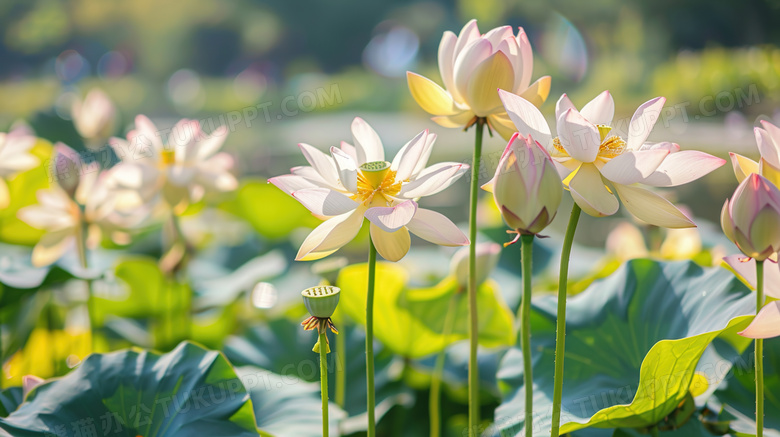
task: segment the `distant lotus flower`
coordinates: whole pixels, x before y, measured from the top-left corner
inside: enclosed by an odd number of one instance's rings
[[[114,105],[105,93],[97,88],[93,88],[87,95],[84,100],[76,99],[72,105],[71,114],[74,124],[81,137],[87,140],[87,145],[91,147],[100,147],[102,142],[110,137],[114,131],[116,120],[116,109]]]
[[[489,276],[496,267],[499,261],[501,252],[501,244],[492,243],[478,243],[476,249],[476,261],[477,285],[482,284]],[[468,272],[469,252],[467,248],[462,248],[456,252],[451,261],[450,266],[450,275],[455,277],[459,286],[465,289],[468,285]]]
[[[494,178],[482,187],[493,194],[494,200],[508,226],[520,234],[538,234],[551,223],[555,216],[561,201],[563,189],[560,178],[552,161],[545,149],[530,136],[526,137],[516,132],[509,141],[497,167]]]
[[[744,180],[735,191],[733,197],[725,202],[721,215],[721,225],[726,236],[747,256],[762,261],[777,253],[780,249],[780,190],[765,178],[757,174],[753,173]]]
[[[451,128],[469,126],[479,118],[486,118],[490,126],[507,140],[516,131],[502,106],[496,91],[499,87],[522,96],[539,107],[547,98],[550,88],[550,77],[545,75],[532,84],[533,57],[532,48],[524,31],[521,27],[515,37],[511,26],[498,27],[483,35],[479,31],[475,20],[471,20],[463,28],[458,36],[449,31],[444,32],[439,48],[438,61],[444,89],[426,77],[407,71],[407,79],[411,94],[422,109],[434,115],[433,120],[442,126]]]
[[[410,245],[409,231],[430,242],[445,246],[458,246],[468,244],[468,239],[452,222],[440,213],[417,207],[416,199],[438,193],[448,187],[464,174],[469,167],[462,163],[446,162],[426,167],[436,136],[425,130],[413,138],[400,150],[391,163],[386,161],[382,143],[376,132],[363,119],[355,118],[351,126],[355,146],[342,142],[341,148],[331,147],[329,156],[306,144],[298,144],[310,165],[291,169],[293,174],[273,177],[269,181],[295,198],[315,215],[325,221],[305,239],[295,260],[317,260],[333,253],[353,239],[361,228],[364,216],[371,222],[370,233],[378,251],[386,260],[397,261],[407,253]]]
[[[10,202],[10,198],[6,180],[14,176],[19,173],[33,168],[39,164],[38,158],[31,154],[30,150],[36,142],[36,138],[28,133],[26,127],[15,128],[10,133],[4,133],[0,132],[0,208],[6,208]]]
[[[756,140],[761,157],[758,163],[741,155],[734,153],[730,153],[733,168],[738,181],[741,182],[753,173],[757,173],[765,177],[776,186],[780,187],[780,128],[762,119],[761,123],[763,128],[758,127],[754,128]]]
[[[25,375],[22,379],[23,394],[23,398],[27,396],[34,388],[44,383],[45,381],[44,379],[33,375]]]
[[[234,164],[233,158],[225,153],[217,153],[226,139],[228,129],[222,125],[210,134],[202,132],[198,121],[183,119],[174,126],[164,145],[157,127],[146,117],[138,114],[135,121],[135,129],[128,134],[127,140],[113,137],[110,144],[122,161],[118,166],[116,181],[122,188],[138,190],[142,197],[147,198],[160,191],[164,200],[176,212],[182,212],[189,204],[199,201],[207,192],[228,192],[237,188],[238,182],[230,172]]]
[[[755,339],[766,339],[780,336],[780,301],[773,301],[762,308],[748,327],[738,334],[744,337]]]
[[[30,226],[47,231],[33,250],[32,259],[34,266],[43,266],[51,264],[63,256],[68,249],[80,245],[83,240],[92,248],[98,244],[101,231],[113,237],[124,239],[123,230],[137,226],[145,219],[148,211],[133,192],[110,189],[114,186],[111,181],[113,174],[112,170],[100,172],[95,171],[80,175],[77,184],[70,192],[57,185],[53,185],[51,189],[37,191],[38,204],[25,207],[18,211],[18,217]],[[56,148],[60,153],[71,156],[77,154],[62,143],[57,143]]]
[[[666,100],[660,96],[641,105],[632,117],[626,140],[614,134],[610,125],[614,114],[614,103],[609,91],[603,92],[578,111],[564,93],[556,104],[557,137],[553,137],[545,119],[536,107],[527,100],[500,89],[499,93],[511,119],[523,135],[531,135],[547,148],[575,202],[588,214],[594,216],[607,216],[615,214],[619,207],[617,195],[631,214],[646,223],[669,228],[695,227],[694,223],[682,212],[664,198],[635,184],[642,184],[658,187],[670,187],[688,183],[705,175],[724,164],[724,160],[699,151],[681,151],[677,144],[666,142],[652,144],[645,142]]]

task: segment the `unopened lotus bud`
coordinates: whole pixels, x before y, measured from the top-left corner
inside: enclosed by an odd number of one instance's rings
[[[530,136],[525,137],[517,132],[510,140],[499,162],[494,178],[482,188],[493,193],[494,199],[506,224],[520,234],[537,234],[547,227],[555,217],[562,198],[563,185],[550,157],[543,147]]]
[[[332,286],[315,286],[302,291],[301,293],[303,297],[305,306],[311,315],[317,318],[323,319],[330,318],[334,313],[339,301],[340,295],[340,288]]]
[[[721,215],[721,222],[724,233],[747,256],[762,261],[776,253],[780,250],[780,190],[765,178],[760,175],[753,173],[746,178],[739,186],[731,199],[726,201],[723,207]]]
[[[79,154],[74,150],[62,143],[57,143],[54,148],[54,164],[52,170],[53,178],[60,187],[73,199],[79,185],[81,176],[81,160]]]
[[[116,110],[114,105],[104,92],[97,88],[91,90],[83,101],[77,100],[73,103],[71,115],[76,129],[83,139],[90,140],[86,143],[91,144],[109,138],[114,131],[116,116]]]
[[[476,277],[477,285],[482,284],[490,275],[497,265],[500,257],[501,245],[494,243],[481,243],[476,245]],[[455,253],[452,259],[450,267],[450,274],[455,277],[459,285],[464,288],[468,286],[469,252],[468,248],[463,248]]]

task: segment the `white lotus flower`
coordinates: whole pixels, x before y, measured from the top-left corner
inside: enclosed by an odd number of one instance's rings
[[[740,183],[752,173],[757,173],[764,177],[778,187],[780,187],[780,128],[762,119],[761,123],[762,127],[755,127],[754,132],[758,148],[761,156],[758,163],[752,160],[736,153],[729,153],[733,168],[738,181]]]
[[[665,102],[665,98],[659,97],[642,104],[633,115],[625,140],[614,133],[610,124],[614,115],[614,102],[608,90],[603,92],[578,111],[565,93],[556,104],[557,137],[553,137],[545,119],[536,107],[524,99],[506,91],[498,91],[510,117],[522,135],[531,135],[547,148],[575,202],[588,214],[594,216],[607,216],[615,214],[619,207],[618,196],[632,215],[647,223],[668,228],[695,227],[694,223],[668,200],[638,185],[642,184],[657,187],[673,187],[696,180],[723,165],[724,160],[699,151],[680,151],[679,145],[670,142],[646,143],[647,138],[659,116]]]
[[[233,157],[225,153],[217,153],[226,139],[228,129],[222,125],[210,134],[203,133],[198,121],[183,119],[173,127],[165,144],[161,138],[161,133],[146,116],[138,115],[135,120],[135,129],[128,134],[127,140],[112,138],[110,143],[121,160],[115,179],[120,187],[137,190],[143,198],[149,198],[160,192],[164,200],[177,213],[183,211],[190,204],[198,201],[208,192],[228,192],[236,189],[238,185],[236,178],[229,172],[234,165]]]
[[[6,181],[17,174],[35,167],[39,164],[39,159],[30,153],[30,149],[35,145],[36,138],[30,134],[25,126],[11,130],[8,134],[0,132],[0,208],[6,208],[10,202],[10,197],[8,187]]]
[[[353,239],[361,228],[365,216],[370,222],[370,233],[378,252],[387,260],[398,261],[408,252],[410,245],[409,231],[426,240],[442,246],[458,246],[468,244],[468,239],[451,221],[441,214],[427,209],[418,208],[416,199],[438,193],[448,187],[464,174],[469,167],[462,163],[446,162],[426,167],[436,136],[426,130],[417,135],[400,150],[391,163],[386,161],[382,142],[376,132],[361,118],[355,118],[351,126],[355,146],[342,142],[341,148],[331,147],[329,156],[306,143],[299,146],[310,165],[291,169],[292,174],[270,178],[270,182],[294,197],[315,215],[326,221],[312,231],[300,248],[296,260],[316,260],[333,253]]]
[[[492,29],[485,34],[480,33],[476,20],[470,20],[457,36],[451,31],[444,32],[439,46],[438,62],[444,88],[427,78],[412,72],[407,72],[408,86],[413,97],[420,107],[435,117],[431,119],[443,127],[456,128],[467,127],[476,122],[477,118],[485,118],[490,126],[507,140],[514,134],[514,129],[503,108],[496,92],[498,88],[508,89],[540,107],[549,95],[551,77],[545,75],[532,84],[533,56],[531,45],[524,30],[520,27],[516,36],[511,26],[503,26]]]
[[[135,192],[124,190],[115,190],[112,180],[114,176],[113,169],[101,172],[96,171],[80,174],[74,189],[68,192],[58,184],[53,184],[51,189],[37,191],[38,204],[25,207],[18,211],[18,217],[30,226],[47,231],[33,249],[32,261],[35,266],[45,266],[57,261],[72,247],[78,247],[80,257],[85,255],[82,243],[86,241],[88,247],[96,247],[103,232],[108,234],[118,242],[127,242],[124,230],[139,226],[147,216],[149,212]],[[69,161],[72,168],[80,169],[77,153],[62,143],[55,145],[57,155],[56,160]]]
[[[88,146],[93,147],[100,147],[102,142],[110,137],[114,131],[116,119],[116,109],[114,105],[105,93],[98,88],[94,88],[88,93],[83,101],[77,98],[73,103],[71,110],[71,116],[77,131],[81,137],[85,139]]]

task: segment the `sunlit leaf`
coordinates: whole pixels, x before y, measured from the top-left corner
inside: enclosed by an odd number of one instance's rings
[[[662,263],[646,260],[635,260],[628,263],[607,279],[597,281],[586,291],[568,301],[565,377],[563,391],[562,434],[587,427],[615,427],[638,428],[654,425],[674,411],[687,394],[695,371],[703,372],[709,380],[719,383],[724,367],[728,370],[734,357],[749,343],[735,336],[735,332],[748,324],[754,311],[754,298],[746,287],[729,273],[717,268],[705,270],[691,262]],[[554,362],[556,308],[558,302],[551,295],[534,300],[532,312],[532,345],[534,353],[534,389],[535,435],[549,434]],[[505,400],[495,413],[498,427],[510,435],[520,435],[524,409],[524,392],[520,348],[512,348],[503,359],[498,376]],[[714,348],[706,349],[719,336]]]

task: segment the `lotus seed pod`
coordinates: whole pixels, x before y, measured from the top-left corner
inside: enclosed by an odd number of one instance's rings
[[[328,318],[332,316],[338,304],[340,295],[340,288],[332,286],[315,286],[302,291],[301,293],[303,297],[305,306],[311,315],[318,318]]]

